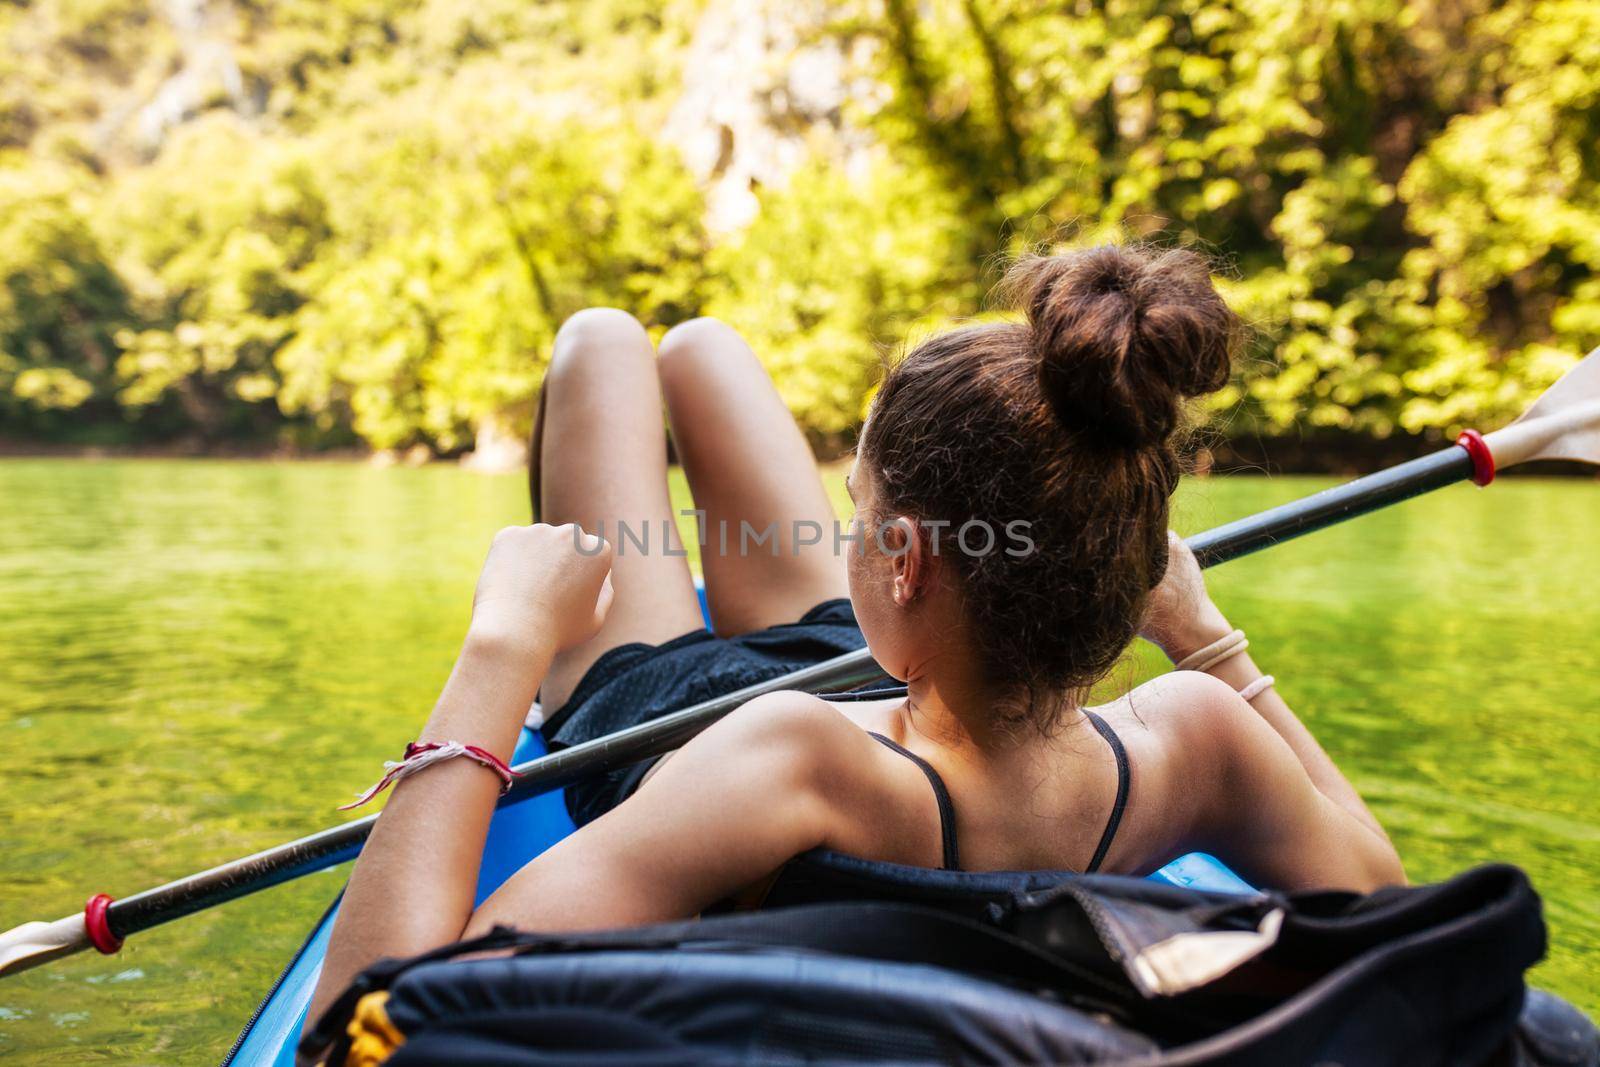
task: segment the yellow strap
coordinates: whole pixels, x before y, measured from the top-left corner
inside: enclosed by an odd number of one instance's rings
[[[385,990],[367,994],[358,1001],[347,1031],[352,1039],[349,1052],[345,1060],[345,1067],[376,1067],[386,1061],[405,1042],[405,1037],[388,1017],[385,1006],[390,993]]]

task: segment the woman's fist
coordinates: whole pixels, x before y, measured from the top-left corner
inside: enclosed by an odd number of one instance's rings
[[[1210,598],[1198,562],[1193,553],[1175,532],[1168,531],[1169,560],[1165,574],[1150,596],[1141,636],[1160,647],[1174,663],[1229,632],[1231,628],[1226,619]]]
[[[600,629],[614,596],[610,575],[613,554],[612,545],[572,524],[557,526],[537,524],[504,528],[496,534],[480,576],[475,594],[470,634],[474,639],[523,653],[543,649],[552,654],[582,644]]]

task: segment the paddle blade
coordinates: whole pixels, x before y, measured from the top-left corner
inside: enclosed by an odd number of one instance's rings
[[[14,974],[90,947],[83,914],[77,913],[52,922],[37,921],[26,923],[0,935],[0,975]]]
[[[1575,461],[1600,466],[1600,349],[1596,349],[1572,368],[1537,400],[1512,424],[1485,436],[1500,469],[1530,460],[1543,459]]]

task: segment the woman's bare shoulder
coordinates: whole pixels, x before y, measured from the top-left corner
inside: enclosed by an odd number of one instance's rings
[[[1255,723],[1255,712],[1230,685],[1208,674],[1192,671],[1172,671],[1146,682],[1111,705],[1120,715],[1112,721],[1119,729],[1128,728],[1130,747],[1143,743],[1146,780],[1158,772],[1181,782],[1183,790],[1198,802],[1210,787],[1225,789],[1243,737]]]
[[[756,697],[740,706],[724,720],[740,730],[766,736],[789,734],[812,735],[820,731],[825,739],[836,739],[846,736],[845,731],[862,732],[830,702],[814,694],[793,690],[779,690]]]
[[[1230,713],[1241,702],[1236,692],[1225,683],[1208,674],[1192,671],[1171,671],[1146,681],[1122,696],[1096,709],[1120,731],[1126,728],[1134,735],[1149,734],[1155,739],[1188,743],[1204,739],[1216,717]]]
[[[872,753],[873,746],[867,733],[830,703],[813,694],[783,689],[759,696],[742,705],[695,740],[702,747],[719,747],[734,755],[756,751],[778,752],[797,766],[836,776]]]
[[[1129,824],[1120,836],[1122,847],[1112,851],[1123,860],[1118,869],[1145,869],[1190,846],[1195,826],[1215,804],[1216,794],[1227,789],[1227,758],[1232,730],[1227,721],[1241,700],[1231,687],[1207,674],[1176,670],[1150,680],[1097,710],[1114,727],[1127,751],[1131,774]]]
[[[826,700],[804,692],[777,691],[745,703],[684,748],[696,750],[695,761],[702,766],[742,764],[740,775],[753,790],[788,805],[798,804],[812,809],[823,828],[826,845],[844,851],[870,855],[881,846],[881,824],[899,826],[905,782],[886,771],[885,750],[859,725]]]

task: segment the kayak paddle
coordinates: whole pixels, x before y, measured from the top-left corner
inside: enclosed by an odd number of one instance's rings
[[[1486,486],[1498,471],[1535,459],[1560,459],[1600,466],[1600,352],[1599,348],[1579,362],[1510,425],[1483,436],[1469,430],[1448,448],[1214,529],[1187,540],[1205,568],[1455,482],[1470,480]],[[355,858],[378,817],[375,813],[119,900],[97,893],[81,912],[50,922],[29,922],[0,935],[0,975],[15,973],[91,947],[108,954],[116,952],[126,937],[183,916]],[[862,649],[617,732],[534,759],[513,768],[519,776],[500,803],[507,804],[676,749],[731,711],[760,695],[782,689],[823,692],[844,689],[884,677],[868,652]]]

